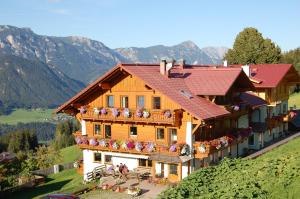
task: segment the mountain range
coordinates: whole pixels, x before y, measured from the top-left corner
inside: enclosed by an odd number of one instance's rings
[[[101,42],[86,38],[77,36],[61,37],[38,35],[28,28],[21,28],[5,25],[0,25],[0,105],[9,103],[20,106],[24,105],[27,106],[31,104],[46,106],[53,106],[58,105],[73,95],[113,66],[120,62],[145,62],[149,63],[158,62],[162,58],[185,59],[187,63],[194,64],[215,64],[220,63],[227,50],[225,47],[215,47],[199,48],[196,44],[191,41],[186,41],[174,46],[167,46],[159,45],[143,48],[132,47],[112,49],[108,47]],[[48,90],[52,92],[44,92]]]

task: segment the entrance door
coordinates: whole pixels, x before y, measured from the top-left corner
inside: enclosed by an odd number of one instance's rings
[[[175,164],[169,164],[169,169],[168,180],[171,182],[175,182],[179,181],[178,170],[179,165]]]

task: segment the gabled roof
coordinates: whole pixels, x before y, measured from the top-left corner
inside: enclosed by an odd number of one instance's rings
[[[295,81],[299,83],[300,79],[299,75],[295,69],[292,64],[256,64],[254,65],[249,65],[250,69],[250,78],[254,84],[255,88],[274,88],[278,86],[278,85],[284,78],[288,73],[289,71],[293,76],[294,74]],[[231,65],[229,66],[237,68],[236,67],[240,68],[243,65]]]
[[[115,75],[126,72],[139,78],[144,81],[146,85],[160,92],[179,105],[185,110],[197,118],[205,120],[224,116],[231,113],[224,108],[215,104],[204,98],[197,96],[198,95],[225,95],[234,83],[236,81],[241,78],[241,84],[244,80],[244,86],[252,87],[252,84],[242,71],[242,69],[228,68],[210,68],[206,67],[184,68],[175,67],[171,69],[171,75],[168,77],[160,74],[159,64],[119,64],[82,91],[56,110],[56,112],[60,112],[71,107],[72,105],[92,91],[97,88],[99,89],[99,84],[104,81],[107,81]],[[213,90],[207,93],[206,90]],[[212,75],[215,71],[216,76]],[[220,81],[222,83],[215,83]]]
[[[261,106],[267,105],[268,103],[264,100],[255,94],[251,92],[243,92],[240,97],[242,101],[252,107],[253,109]]]
[[[192,93],[196,95],[204,95],[215,96],[213,95],[221,96],[225,96],[230,89],[237,80],[240,88],[243,88],[247,90],[254,88],[252,84],[248,79],[248,77],[244,74],[240,68],[234,68],[220,67],[216,68],[212,67],[194,67],[192,68],[186,68],[182,70],[178,69],[172,70],[172,73],[177,72],[181,73],[185,75],[184,81]]]

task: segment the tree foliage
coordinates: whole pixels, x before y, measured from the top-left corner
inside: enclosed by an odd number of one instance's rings
[[[300,71],[300,47],[298,48],[297,48],[293,50],[291,50],[287,52],[283,53],[281,61],[282,63],[286,63],[293,64],[295,68],[296,68],[299,73]]]
[[[15,132],[10,134],[8,138],[9,141],[8,144],[7,150],[10,152],[16,153],[20,151],[27,151],[35,149],[38,145],[38,142],[37,137],[34,131],[30,130],[19,130]]]
[[[238,34],[236,38],[232,49],[229,49],[224,58],[231,64],[250,64],[271,63],[277,63],[280,61],[281,53],[281,49],[276,45],[269,39],[264,39],[261,33],[257,29],[249,27],[251,28],[246,28]]]
[[[71,134],[73,133],[79,129],[79,125],[77,121],[78,120],[68,120],[63,122],[62,122],[57,125],[56,130],[55,136],[54,143],[55,148],[58,149],[64,148],[72,145],[76,142],[74,142],[74,136]]]

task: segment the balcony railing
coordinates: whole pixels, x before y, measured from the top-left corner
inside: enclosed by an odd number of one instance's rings
[[[86,108],[84,109],[86,110],[80,111],[83,119],[90,120],[113,121],[117,122],[140,123],[164,124],[171,125],[178,125],[179,119],[180,119],[178,111],[172,110],[162,111],[164,110],[151,110],[129,109],[106,108],[99,109],[95,107],[96,108]]]
[[[233,130],[232,134],[223,136],[216,139],[211,140],[207,141],[196,141],[193,146],[195,150],[195,157],[198,158],[204,158],[209,156],[209,154],[213,154],[215,152],[223,149],[229,146],[234,144],[243,142],[246,138],[248,138],[252,131],[252,129],[250,128],[241,128],[239,129],[233,129]]]
[[[89,137],[80,135],[79,132],[75,132],[77,133],[74,133],[76,144],[82,149],[96,150],[123,153],[137,154],[144,155],[150,155],[156,153],[158,153],[171,156],[177,156],[181,155],[182,151],[182,148],[186,145],[184,144],[179,144],[165,145],[160,143],[152,142],[145,142],[129,140],[119,140],[107,139],[101,138],[103,139],[97,139],[93,137]]]

